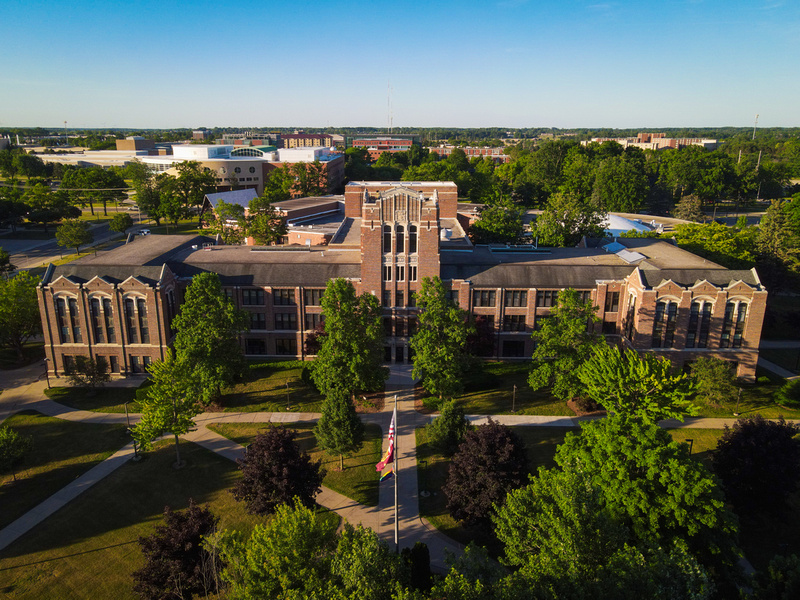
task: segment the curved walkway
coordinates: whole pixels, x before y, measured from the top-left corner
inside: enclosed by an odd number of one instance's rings
[[[367,507],[324,487],[316,499],[318,503],[335,512],[352,523],[359,523],[374,530],[390,544],[394,544],[394,483],[398,482],[399,528],[399,547],[409,547],[418,541],[426,542],[430,551],[432,569],[446,571],[445,553],[461,553],[463,546],[437,531],[430,523],[419,515],[419,495],[417,474],[415,430],[427,424],[432,417],[415,411],[411,366],[405,365],[392,365],[386,387],[386,401],[382,412],[363,416],[364,422],[377,424],[387,432],[396,396],[398,413],[396,440],[396,461],[397,477],[391,482],[380,485],[378,507]],[[33,410],[48,416],[76,422],[99,423],[126,423],[126,415],[75,410],[56,403],[45,396],[46,383],[38,378],[43,373],[41,365],[32,366],[2,374],[4,390],[0,396],[0,423],[13,414],[25,410]],[[109,458],[92,468],[67,486],[5,528],[0,531],[0,551],[73,499],[133,457],[133,445],[129,444]],[[281,423],[314,422],[320,417],[318,413],[226,412],[206,412],[195,417],[196,429],[182,437],[231,460],[242,457],[244,447],[210,430],[207,425],[214,423]],[[597,417],[574,418],[566,416],[498,415],[491,418],[505,425],[522,426],[575,427],[583,421]],[[661,425],[672,428],[721,428],[732,425],[737,419],[687,418],[685,422],[667,421]],[[468,417],[472,423],[479,423],[489,418],[485,415]],[[127,381],[121,380],[111,384],[123,386]],[[130,415],[132,423],[138,421],[138,415]]]

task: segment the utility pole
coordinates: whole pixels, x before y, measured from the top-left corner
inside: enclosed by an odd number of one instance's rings
[[[755,119],[754,128],[752,138],[752,140],[754,140],[757,126],[759,115],[760,114],[756,114]]]

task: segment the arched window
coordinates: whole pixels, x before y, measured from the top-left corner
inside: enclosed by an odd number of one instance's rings
[[[673,347],[675,327],[677,318],[677,303],[673,301],[659,301],[656,306],[652,339],[652,347],[657,348],[669,348]]]
[[[739,348],[742,346],[743,332],[746,320],[747,310],[747,303],[740,301],[729,301],[726,305],[722,328],[720,344],[720,348]]]
[[[690,317],[687,331],[686,348],[703,348],[707,347],[707,343],[713,306],[710,301],[702,300],[692,302],[690,313]]]
[[[404,252],[404,226],[397,226],[396,231],[396,252],[400,253]]]
[[[417,227],[414,225],[409,225],[409,253],[417,253]]]
[[[383,253],[391,253],[391,228],[388,224],[383,227]]]

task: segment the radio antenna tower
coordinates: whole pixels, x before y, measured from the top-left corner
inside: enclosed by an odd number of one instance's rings
[[[756,114],[755,119],[754,128],[752,138],[752,140],[754,140],[757,126],[759,115],[760,114]]]
[[[390,84],[387,80],[387,125],[388,133],[392,134],[393,122],[393,118],[392,103],[391,99],[392,89]]]

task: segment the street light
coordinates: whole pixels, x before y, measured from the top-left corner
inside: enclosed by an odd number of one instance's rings
[[[45,357],[43,362],[45,369],[45,374],[47,382],[47,388],[51,390],[51,387],[49,377],[49,366],[48,364],[50,359],[46,357]]]
[[[126,417],[127,427],[127,431],[132,435],[134,448],[134,456],[132,460],[135,462],[139,461],[141,457],[138,455],[137,442],[131,431],[129,416],[128,407],[128,402],[124,403]]]

